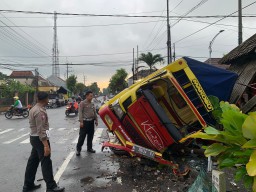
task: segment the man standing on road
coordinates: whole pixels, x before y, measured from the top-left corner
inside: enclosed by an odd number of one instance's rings
[[[49,128],[48,117],[46,112],[45,107],[48,103],[48,94],[45,92],[38,92],[37,97],[38,100],[36,105],[30,110],[29,119],[30,129],[30,142],[32,146],[32,150],[29,158],[27,164],[23,189],[23,192],[27,192],[41,187],[41,185],[34,184],[35,177],[39,163],[41,161],[41,166],[43,177],[46,183],[47,188],[47,192],[63,192],[65,188],[57,186],[53,176],[52,162],[50,157],[51,151],[49,139]]]
[[[92,91],[87,91],[85,95],[86,99],[85,100],[80,102],[79,107],[79,118],[80,126],[79,137],[78,142],[76,148],[76,155],[79,156],[86,136],[87,134],[87,151],[91,153],[95,153],[95,149],[94,151],[92,147],[92,143],[94,132],[94,122],[97,127],[98,125],[98,121],[96,112],[94,104],[92,103],[93,95]]]

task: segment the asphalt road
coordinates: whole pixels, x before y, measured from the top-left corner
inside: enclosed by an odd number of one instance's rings
[[[101,156],[110,156],[110,152],[100,153],[101,143],[101,136],[105,127],[100,119],[100,121],[95,133],[94,142],[94,147],[98,152],[95,154],[87,154],[85,146],[80,157],[78,159],[75,155],[75,146],[78,138],[79,126],[78,117],[74,116],[66,117],[64,113],[66,107],[61,107],[56,109],[48,109],[47,111],[49,118],[51,138],[50,136],[52,152],[53,169],[56,181],[59,181],[60,186],[65,186],[67,191],[73,192],[84,191],[81,187],[80,183],[81,178],[74,177],[70,178],[68,174],[72,174],[72,171],[76,170],[76,174],[79,172],[85,179],[84,172],[95,170],[98,165],[94,159],[102,159]],[[29,131],[28,120],[20,117],[13,117],[13,119],[6,119],[4,115],[0,115],[0,170],[1,168],[0,177],[0,192],[16,192],[21,191],[23,185],[25,168],[31,150],[31,146],[29,142]],[[36,178],[42,185],[41,189],[36,191],[45,191],[45,184],[42,178],[41,168],[39,167]],[[99,185],[99,183],[95,183],[95,185]],[[81,166],[86,161],[85,165]],[[118,168],[118,165],[114,166]],[[81,169],[78,167],[84,167]],[[105,169],[102,166],[101,169]],[[94,177],[92,173],[91,177]]]

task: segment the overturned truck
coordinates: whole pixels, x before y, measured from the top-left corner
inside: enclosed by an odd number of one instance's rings
[[[108,147],[119,150],[125,151],[132,156],[142,156],[172,167],[175,174],[186,174],[189,170],[178,165],[172,157],[172,154],[179,150],[184,151],[184,146],[189,147],[190,142],[184,143],[181,142],[182,138],[209,125],[216,124],[212,114],[213,107],[207,95],[215,95],[223,101],[229,97],[236,78],[235,74],[222,69],[219,69],[188,58],[182,58],[155,72],[118,94],[101,107],[99,111],[100,116],[108,128],[117,138],[118,142],[112,142],[108,141],[103,144],[103,148]],[[202,82],[207,92],[207,94],[200,83]],[[204,79],[211,76],[212,79]],[[198,77],[194,76],[198,73]]]

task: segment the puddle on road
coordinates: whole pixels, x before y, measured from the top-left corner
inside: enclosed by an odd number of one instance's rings
[[[112,182],[122,185],[122,179],[121,177],[117,177],[117,173],[118,173],[120,167],[118,162],[111,158],[107,159],[102,159],[97,168],[99,172],[95,177],[87,177],[80,179],[80,181],[81,185],[86,186],[84,185],[89,185],[98,188],[110,186]]]

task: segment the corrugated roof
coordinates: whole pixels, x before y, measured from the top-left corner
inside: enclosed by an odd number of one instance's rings
[[[62,79],[59,77],[52,75],[46,79],[56,86],[61,87],[62,87],[68,91],[71,91],[67,88],[66,83],[63,79]]]
[[[11,72],[10,77],[15,78],[26,78],[31,77],[29,78],[34,78],[34,73],[33,75],[32,71],[12,71],[12,74]]]
[[[233,64],[235,60],[240,59],[242,57],[250,55],[252,53],[256,54],[255,53],[256,47],[256,34],[253,35],[253,36],[248,39],[231,51],[226,55],[219,61],[219,64],[226,64],[228,63]]]

